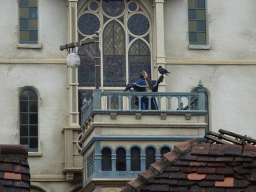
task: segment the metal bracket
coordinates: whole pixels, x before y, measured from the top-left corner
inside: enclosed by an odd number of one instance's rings
[[[111,119],[116,119],[116,113],[111,113]]]
[[[186,120],[191,120],[191,114],[186,114],[185,117]]]
[[[161,120],[166,120],[166,114],[161,114]]]
[[[136,119],[139,120],[140,120],[142,115],[140,114],[142,113],[136,113],[135,116]]]

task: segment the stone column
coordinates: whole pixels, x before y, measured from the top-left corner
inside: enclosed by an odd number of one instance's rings
[[[156,58],[155,63],[156,61],[156,67],[163,66],[161,67],[165,68],[165,49],[164,40],[165,42],[164,35],[164,0],[155,0],[155,15],[154,24],[156,36],[156,42],[155,40],[156,46]],[[164,92],[166,91],[166,87],[165,78],[164,80],[159,86],[159,92]],[[158,79],[160,75],[157,71],[157,77]]]
[[[78,102],[78,69],[73,69],[69,67],[68,68],[68,85],[69,105],[69,110],[68,119],[69,127],[80,128],[79,121]],[[68,0],[69,12],[68,22],[69,24],[69,32],[68,41],[69,43],[78,41],[77,24],[77,4],[78,0]]]

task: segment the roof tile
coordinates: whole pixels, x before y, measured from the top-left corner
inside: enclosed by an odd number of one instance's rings
[[[246,145],[243,147],[243,151],[242,156],[252,157],[256,157],[256,147],[252,145]]]
[[[29,174],[30,172],[29,171],[29,167],[27,167],[19,165],[15,165],[14,170],[14,172],[20,173],[24,173]]]
[[[244,189],[238,188],[233,188],[229,189],[226,189],[226,192],[244,192]]]
[[[0,186],[0,192],[6,192],[2,186]]]
[[[252,169],[251,177],[250,180],[252,181],[256,181],[256,169]]]
[[[148,181],[152,181],[154,178],[154,174],[152,170],[149,170],[139,173],[139,175],[138,175],[140,179]]]
[[[237,162],[252,162],[253,160],[253,158],[247,157],[236,157],[235,160]]]
[[[252,185],[250,186],[247,188],[246,188],[244,192],[255,192],[256,190],[256,185]]]
[[[193,139],[186,141],[182,143],[178,144],[174,146],[174,151],[176,151],[179,155],[183,155],[187,153],[188,152],[190,152],[192,147],[198,145],[197,140],[198,139]]]
[[[15,187],[26,188],[30,188],[29,184],[27,183],[29,182],[21,181],[15,181],[14,184]]]
[[[215,185],[215,181],[200,181],[198,182],[199,186],[204,187],[210,187]]]
[[[165,191],[169,191],[169,185],[152,185],[150,191],[158,191],[156,192]]]
[[[178,160],[173,164],[176,165],[183,166],[188,165],[191,163],[188,161],[184,161]]]
[[[180,157],[180,160],[187,160],[192,161],[190,160],[194,161],[198,159],[196,158],[199,156],[195,155],[191,155],[191,152],[190,152],[186,154],[185,155]]]
[[[215,181],[215,186],[218,187],[233,187],[234,185],[234,178],[230,177],[226,177],[225,176],[224,181]]]
[[[19,188],[9,187],[4,186],[4,190],[7,192],[22,192],[22,189]]]
[[[161,160],[155,163],[151,164],[150,170],[151,169],[156,173],[154,174],[161,173],[162,173],[164,169],[166,166],[163,160],[161,158]]]
[[[249,163],[243,163],[243,167],[250,167],[248,168],[256,167],[256,159],[254,159],[253,162]]]
[[[225,152],[225,145],[219,144],[211,144],[209,151],[208,155],[209,154],[210,155],[219,156],[223,156]]]
[[[170,187],[169,192],[187,192],[188,191],[188,187]]]
[[[225,145],[225,154],[228,155],[232,155],[241,156],[243,148],[243,146],[239,145]]]
[[[169,178],[174,179],[187,179],[187,174],[180,171],[178,172],[170,172],[169,177]]]
[[[190,164],[190,166],[205,166],[208,164],[205,162],[201,162],[191,161]]]
[[[164,161],[167,162],[169,163],[167,164],[172,164],[178,159],[178,155],[177,154],[175,151],[171,151],[171,152],[164,154]]]
[[[241,165],[237,166],[235,166],[234,169],[237,173],[242,174],[249,173],[250,174],[251,173],[251,169],[247,169],[245,168]]]
[[[207,164],[207,166],[212,167],[224,167],[225,165],[225,163],[211,162]]]
[[[166,179],[160,179],[160,183],[172,185],[177,185],[178,184],[178,180]]]
[[[4,172],[0,171],[0,179],[4,178]]]
[[[216,158],[215,157],[207,156],[199,156],[197,159],[197,161],[203,161],[208,162],[215,161]]]
[[[243,188],[249,187],[247,186],[250,185],[250,182],[244,179],[242,180],[234,179],[234,187]]]
[[[193,187],[192,185],[189,192],[205,192],[208,190],[205,188],[201,187],[197,185],[193,185]]]
[[[1,153],[3,155],[8,154],[23,155],[28,156],[28,145],[0,145]]]
[[[198,167],[198,173],[213,174],[216,172],[216,168],[210,167]]]
[[[3,186],[13,186],[14,182],[13,180],[1,180]]]
[[[169,176],[169,172],[164,172],[161,174],[154,177],[156,178],[168,178]]]
[[[10,163],[0,163],[0,171],[6,171],[13,172],[14,170],[14,164]]]
[[[218,181],[224,181],[224,175],[210,175],[212,174],[209,175],[207,174],[205,179],[207,180]]]
[[[193,180],[189,181],[191,180],[179,180],[178,183],[178,185],[187,186],[188,186],[192,185],[196,183],[196,181],[191,181]]]
[[[191,154],[198,155],[207,155],[209,151],[210,147],[210,144],[208,143],[204,143],[197,146],[192,148],[191,153]]]
[[[180,167],[180,170],[183,172],[188,173],[197,172],[198,168],[196,167]]]
[[[9,172],[5,172],[4,175],[4,179],[17,180],[21,180],[21,174]]]
[[[217,167],[216,173],[219,174],[234,174],[234,168],[230,166],[225,166],[227,167]]]
[[[175,171],[179,171],[180,169],[180,167],[178,166],[169,166],[165,168],[164,171],[164,172],[167,171],[173,171],[171,172]]]
[[[232,157],[216,157],[215,161],[220,162],[233,162],[234,158]]]
[[[26,181],[30,181],[30,175],[26,174],[21,174],[21,180]]]
[[[207,174],[190,173],[192,174],[188,174],[187,176],[189,181],[190,180],[200,180],[205,179],[206,175]]]
[[[128,187],[130,188],[131,187],[136,189],[139,188],[144,184],[142,180],[137,178],[137,179],[129,181],[127,184]]]

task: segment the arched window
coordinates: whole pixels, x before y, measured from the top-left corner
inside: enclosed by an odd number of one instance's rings
[[[164,154],[170,152],[170,148],[168,147],[162,147],[160,153],[161,151],[161,158],[162,158]]]
[[[141,171],[141,166],[140,155],[141,151],[140,153],[140,148],[136,147],[134,147],[132,148],[130,154],[131,152],[131,171]]]
[[[148,147],[146,150],[146,170],[148,170],[149,169],[151,164],[155,163],[155,153],[156,155],[155,150],[153,147]]]
[[[111,171],[112,169],[111,154],[111,150],[109,148],[105,147],[102,151],[102,161],[101,163],[102,171]]]
[[[29,152],[37,152],[38,150],[38,97],[35,91],[28,89],[29,90],[24,90],[20,95],[20,144],[28,145],[28,148]]]
[[[128,83],[133,82],[139,78],[139,71],[146,70],[150,77],[151,74],[151,55],[150,51],[151,43],[150,38],[152,34],[151,33],[150,19],[145,9],[136,1],[123,0],[115,1],[101,1],[90,0],[80,9],[78,17],[78,34],[79,40],[85,40],[89,38],[92,38],[96,31],[99,31],[101,55],[101,86],[104,90],[105,87],[123,87]],[[79,89],[91,89],[95,87],[95,68],[91,61],[85,56],[84,51],[80,48],[81,65],[78,70]],[[95,47],[92,45],[86,45],[86,47],[93,55],[95,51]]]
[[[116,151],[116,171],[126,171],[126,153],[125,149],[120,147],[120,149],[119,147]]]

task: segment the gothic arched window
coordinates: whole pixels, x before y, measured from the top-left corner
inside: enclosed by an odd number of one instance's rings
[[[20,144],[28,145],[28,151],[31,152],[37,152],[38,150],[38,97],[35,91],[31,90],[32,89],[28,89],[23,91],[20,95]]]
[[[130,154],[131,152],[131,171],[140,171],[141,169],[141,164],[140,157],[141,151],[140,153],[140,148],[136,147],[134,147],[132,148]]]
[[[111,150],[109,148],[105,147],[102,151],[102,161],[101,163],[102,171],[110,171],[112,170],[111,155]]]
[[[120,148],[117,149],[116,154],[116,171],[126,171],[126,153],[125,149],[120,147]]]
[[[85,40],[89,38],[92,38],[96,31],[99,31],[101,58],[101,88],[112,87],[124,87],[126,84],[135,82],[139,77],[139,71],[146,70],[150,77],[151,74],[151,44],[150,40],[151,32],[150,19],[145,9],[135,0],[131,1],[125,0],[115,1],[91,0],[86,2],[79,12],[78,19],[78,34],[79,40]],[[78,80],[80,89],[93,89],[95,86],[94,64],[85,56],[84,51],[80,48],[81,65],[78,70]],[[86,44],[86,48],[93,54],[94,54],[95,47]]]

